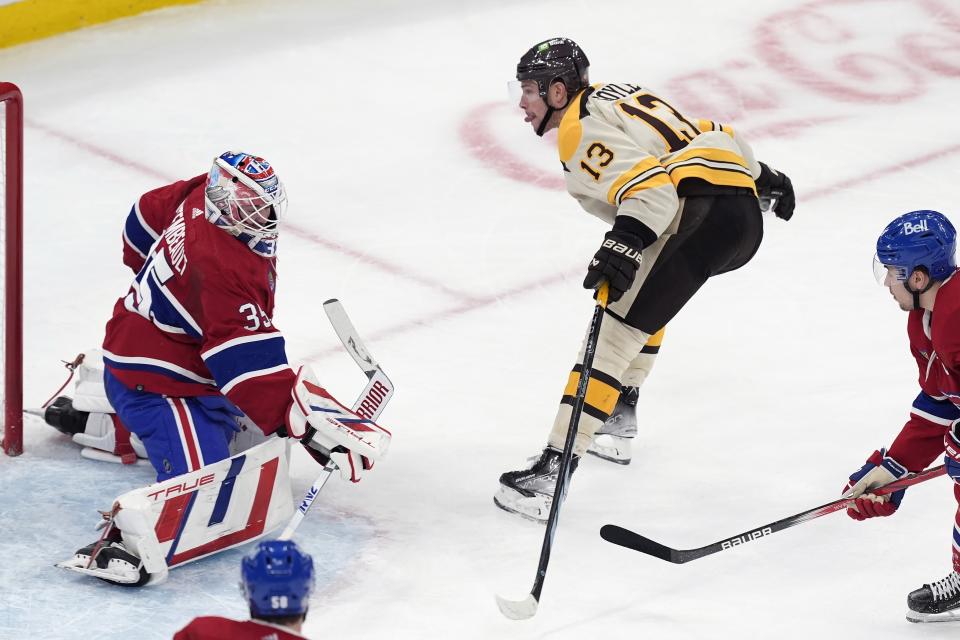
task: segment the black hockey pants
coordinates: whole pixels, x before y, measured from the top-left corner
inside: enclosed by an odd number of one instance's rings
[[[724,195],[720,196],[694,196],[685,198],[677,233],[666,242],[623,320],[629,325],[649,334],[653,334],[666,325],[710,277],[737,269],[747,263],[757,251],[763,237],[763,221],[757,198],[751,195]]]

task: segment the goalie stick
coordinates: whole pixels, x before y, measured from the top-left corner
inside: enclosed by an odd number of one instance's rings
[[[563,451],[561,455],[554,495],[546,526],[537,572],[533,586],[527,597],[520,601],[509,600],[496,594],[496,602],[501,613],[508,618],[516,620],[529,619],[536,614],[543,586],[558,522],[560,508],[565,497],[570,475],[570,470],[579,421],[583,409],[602,321],[606,308],[609,290],[609,286],[605,281],[597,291],[594,312],[592,317],[584,350],[584,359],[575,397]]]
[[[677,549],[671,548],[622,527],[610,524],[604,525],[600,531],[601,537],[608,542],[647,554],[675,564],[681,564],[736,547],[746,543],[840,510],[846,509],[855,500],[850,498],[842,498],[797,514],[753,529],[736,536],[727,538],[700,548],[690,549]],[[872,491],[872,495],[885,495],[945,474],[945,467],[941,465],[921,472],[911,474]]]
[[[364,418],[374,421],[382,412],[393,393],[393,385],[374,358],[368,352],[342,305],[337,299],[324,301],[323,307],[334,329],[347,351],[368,378],[368,383],[352,407],[352,411]],[[279,537],[280,540],[289,540],[300,525],[315,499],[333,472],[337,471],[338,467],[333,461],[329,460],[300,502],[289,523]]]

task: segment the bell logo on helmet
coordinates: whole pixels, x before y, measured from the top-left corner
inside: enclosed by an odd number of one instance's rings
[[[929,230],[927,220],[924,219],[914,223],[908,221],[903,223],[903,230],[905,235],[909,235],[915,233],[921,233]]]

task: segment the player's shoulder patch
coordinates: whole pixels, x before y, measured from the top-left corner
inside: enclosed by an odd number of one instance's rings
[[[558,131],[558,149],[561,162],[565,165],[572,157],[576,151],[582,138],[582,129],[581,120],[590,115],[587,105],[588,98],[595,91],[595,86],[589,86],[573,98],[573,102],[561,120]]]

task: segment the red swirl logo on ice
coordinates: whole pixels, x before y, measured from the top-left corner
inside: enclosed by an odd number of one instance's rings
[[[709,68],[695,70],[662,80],[638,67],[636,78],[592,78],[596,81],[650,81],[651,86],[687,115],[727,123],[744,130],[749,139],[799,137],[808,129],[852,120],[890,105],[902,106],[928,97],[933,83],[960,78],[960,15],[956,4],[940,0],[819,0],[761,17],[752,32],[752,45],[739,56],[730,57]],[[564,185],[557,156],[555,136],[537,139],[520,117],[517,105],[499,102],[477,106],[466,115],[459,135],[473,156],[506,178],[549,189],[562,189]],[[630,43],[623,43],[625,53],[629,53]],[[927,135],[934,139],[938,133],[930,130]]]

